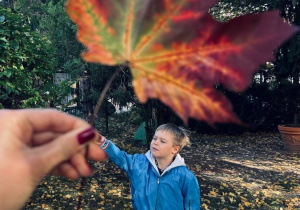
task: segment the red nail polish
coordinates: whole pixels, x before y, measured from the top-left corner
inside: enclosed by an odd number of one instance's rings
[[[79,144],[83,144],[90,140],[94,138],[96,134],[93,128],[89,128],[85,130],[78,134],[77,137]]]

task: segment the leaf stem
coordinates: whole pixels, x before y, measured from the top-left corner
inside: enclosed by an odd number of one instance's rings
[[[119,67],[115,72],[113,75],[106,84],[99,98],[96,106],[90,120],[90,124],[94,127],[94,124],[95,120],[105,96],[111,85],[113,81],[119,73],[122,69],[123,70],[122,66],[119,65]],[[86,184],[86,178],[82,178],[80,184],[80,191],[78,199],[77,210],[79,210],[81,209],[83,193],[84,189],[84,185]],[[87,146],[85,150],[85,157],[87,160],[88,156],[88,151],[89,147]]]
[[[110,87],[113,81],[119,73],[123,69],[121,65],[119,65],[119,67],[112,76],[106,84],[98,100],[97,104],[91,117],[90,122],[91,126],[95,127],[94,126],[95,120],[100,109],[102,103],[104,99],[106,94]]]

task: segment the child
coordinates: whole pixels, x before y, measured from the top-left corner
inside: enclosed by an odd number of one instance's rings
[[[115,145],[104,137],[100,141],[101,148],[108,154],[110,160],[127,173],[129,177],[131,189],[133,205],[134,209],[141,210],[170,210],[185,209],[200,210],[200,192],[198,182],[195,176],[185,165],[184,160],[178,153],[183,147],[189,143],[189,138],[186,131],[184,129],[173,124],[163,124],[157,128],[153,138],[151,142],[150,149],[145,155],[140,154],[130,155],[122,151]]]

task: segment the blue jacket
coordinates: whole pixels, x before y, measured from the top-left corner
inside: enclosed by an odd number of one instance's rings
[[[121,150],[108,139],[102,146],[108,155],[110,160],[127,173],[130,179],[133,207],[137,210],[175,210],[200,210],[200,192],[198,182],[194,174],[185,166],[184,159],[178,154],[172,164],[166,168],[160,176],[154,159],[150,150],[144,155],[140,154],[130,155]]]

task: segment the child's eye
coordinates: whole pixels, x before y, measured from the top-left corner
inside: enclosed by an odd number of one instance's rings
[[[165,143],[165,141],[160,141],[163,143]]]

